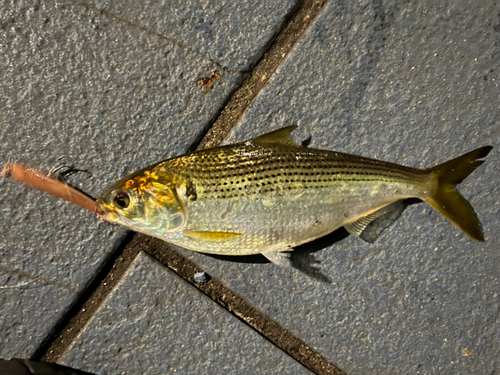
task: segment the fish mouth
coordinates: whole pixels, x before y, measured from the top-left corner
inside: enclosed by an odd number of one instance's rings
[[[112,222],[116,221],[116,218],[117,214],[112,211],[110,205],[105,202],[102,198],[98,198],[96,201],[96,212],[100,218],[106,221]]]
[[[134,226],[133,221],[121,215],[116,209],[113,204],[107,203],[103,198],[98,198],[96,201],[96,211],[99,217],[104,220],[111,223],[125,225],[123,226],[130,227]]]

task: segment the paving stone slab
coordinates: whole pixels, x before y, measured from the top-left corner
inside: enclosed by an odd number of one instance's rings
[[[226,61],[216,61],[197,50],[110,15],[86,3],[50,2],[36,3],[21,1],[0,5],[0,135],[1,165],[12,159],[46,171],[62,163],[90,171],[91,179],[84,172],[70,178],[70,182],[96,197],[104,187],[126,174],[164,158],[185,152],[200,136],[241,79],[241,73],[220,70],[221,78],[213,80],[213,89],[207,89],[197,83]],[[99,222],[93,215],[58,199],[0,178],[0,202],[2,235],[0,239],[0,338],[0,358],[25,357],[32,355],[91,279],[123,237],[125,231]],[[267,41],[263,38],[255,38],[251,51],[233,44],[235,53],[252,59]],[[182,34],[196,33],[197,25],[183,24],[174,11],[168,17]],[[203,11],[194,7],[184,10],[183,17],[189,15],[189,9],[201,18]],[[255,32],[242,23],[240,32],[248,36]],[[290,6],[288,2],[279,12],[278,20]],[[211,20],[217,24],[217,15],[207,11]],[[218,37],[227,39],[231,37],[218,30]],[[211,45],[211,51],[217,54],[218,45]],[[278,26],[269,24],[265,29],[270,30]],[[154,13],[154,6],[147,11]]]
[[[105,1],[99,0],[94,2],[96,8],[112,15],[128,21],[137,26],[146,28],[189,49],[199,52],[211,60],[217,62],[225,69],[240,71],[248,70],[262,54],[269,42],[277,34],[286,18],[299,2],[295,0],[275,1],[250,0],[242,2],[236,1],[197,1],[171,0],[167,2],[158,0],[149,0],[145,2],[138,2],[133,0],[121,1]]]
[[[102,375],[113,374],[191,374],[195,373],[212,374],[309,374],[312,373],[250,328],[144,252],[140,252],[118,284],[60,359],[60,364]]]
[[[349,374],[496,374],[500,367],[500,338],[499,309],[500,266],[499,211],[500,126],[499,86],[500,44],[498,4],[489,1],[461,4],[426,1],[409,3],[391,2],[349,2],[331,1],[247,112],[225,143],[246,139],[288,125],[299,124],[294,136],[299,142],[312,136],[311,146],[362,155],[415,167],[429,167],[484,145],[495,146],[486,163],[461,184],[460,190],[476,209],[485,229],[486,243],[474,242],[424,203],[410,206],[398,221],[374,245],[338,232],[320,241],[303,247],[292,256],[293,262],[314,275],[314,265],[331,283],[326,283],[294,270],[291,275],[271,264],[259,264],[259,258],[225,260],[187,251],[182,251],[211,274]]]

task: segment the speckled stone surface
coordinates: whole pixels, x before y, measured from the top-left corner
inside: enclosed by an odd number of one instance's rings
[[[114,374],[191,374],[195,373],[212,374],[312,374],[308,370],[215,303],[155,260],[141,251],[117,286],[61,358],[59,363],[101,375]]]
[[[0,4],[0,164],[15,160],[45,171],[62,163],[90,171],[92,178],[83,173],[69,178],[72,184],[95,196],[107,185],[128,173],[164,158],[185,152],[200,136],[242,78],[240,71],[224,68],[231,65],[242,68],[254,59],[280,25],[280,21],[292,7],[292,2],[271,6],[261,22],[241,22],[239,17],[248,18],[249,4],[240,15],[238,5],[231,5],[221,19],[211,10],[192,4],[183,9],[182,14],[156,12],[152,4],[139,15],[131,13],[124,19],[94,6],[92,2],[48,2],[36,3],[21,1]],[[0,284],[0,358],[27,357],[34,353],[123,237],[124,231],[100,222],[93,215],[58,199],[12,182],[2,177],[0,181]],[[209,54],[200,47],[207,42],[199,32],[199,22],[184,23],[185,19],[203,18],[204,13],[215,24],[223,21],[232,28],[221,27],[216,30],[217,38],[225,40],[223,50],[211,42]],[[150,23],[155,17],[176,24],[175,33],[167,38],[164,31],[153,32],[140,22],[146,12]],[[197,83],[212,73],[217,68],[222,76],[213,82],[213,89],[207,89]],[[236,35],[244,35],[253,43],[240,43]],[[182,39],[187,35],[194,35],[190,40]]]
[[[295,0],[273,1],[252,0],[246,1],[229,1],[225,0],[213,1],[171,0],[167,1],[153,0],[139,2],[132,0],[121,1],[98,0],[94,2],[96,8],[105,12],[110,15],[130,22],[134,25],[145,28],[187,49],[196,51],[208,59],[219,63],[221,68],[233,71],[247,71],[261,55],[269,42],[280,29],[285,19],[299,2]]]
[[[291,259],[303,269],[309,264],[317,268],[331,283],[321,282],[296,270],[289,273],[256,258],[223,260],[184,250],[186,255],[335,364],[351,375],[372,374],[497,374],[500,370],[500,243],[498,232],[500,226],[499,181],[500,109],[500,23],[498,4],[491,1],[455,3],[424,1],[405,3],[331,1],[227,139],[225,143],[242,140],[288,125],[299,124],[294,136],[299,142],[312,136],[311,147],[341,151],[423,168],[432,166],[483,145],[495,145],[486,163],[462,183],[460,190],[476,209],[485,229],[486,243],[472,241],[439,214],[423,203],[410,206],[398,221],[372,245],[338,231],[322,241],[303,246]]]

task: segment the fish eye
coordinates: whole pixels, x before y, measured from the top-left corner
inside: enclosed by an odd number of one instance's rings
[[[114,205],[120,208],[124,209],[128,207],[130,203],[130,198],[128,194],[123,191],[119,191],[114,195],[113,200]]]

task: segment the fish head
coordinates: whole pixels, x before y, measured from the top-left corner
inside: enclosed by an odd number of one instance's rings
[[[103,220],[123,225],[131,229],[158,237],[168,237],[169,234],[180,230],[186,225],[187,219],[186,207],[182,199],[177,192],[176,186],[170,179],[164,178],[160,179],[154,174],[141,171],[122,180],[107,188],[97,200],[97,207],[102,213]]]

